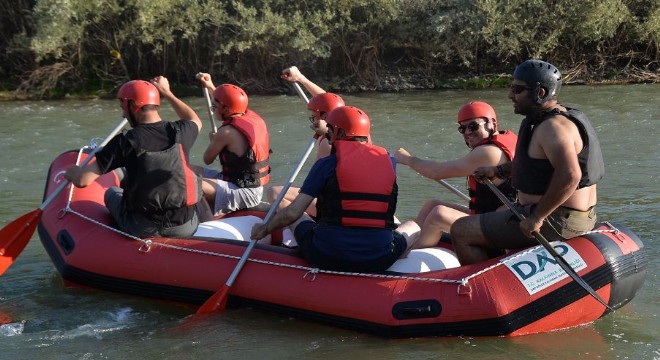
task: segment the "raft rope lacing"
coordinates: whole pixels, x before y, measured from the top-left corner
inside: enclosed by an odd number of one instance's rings
[[[247,261],[263,264],[303,270],[307,271],[303,276],[303,280],[310,276],[310,281],[314,281],[319,273],[348,276],[352,276],[385,279],[410,280],[454,284],[458,284],[457,292],[464,293],[463,288],[467,293],[472,292],[468,281],[474,278],[536,250],[541,245],[539,245],[507,257],[492,265],[470,275],[460,279],[442,279],[417,276],[348,272],[325,270],[319,268],[248,258]],[[60,212],[60,218],[69,213],[76,215],[94,224],[134,240],[143,243],[137,250],[145,253],[150,251],[153,246],[158,246],[169,249],[238,260],[241,257],[227,254],[210,251],[193,249],[165,243],[156,242],[151,239],[144,239],[127,233],[100,222],[94,219],[74,210],[70,207],[75,186],[70,185],[68,198],[65,206]],[[611,229],[595,230],[584,232],[579,236],[597,233],[610,233],[618,234],[620,231],[609,222],[603,222]],[[76,163],[79,164],[80,158],[84,150],[88,148],[93,148],[97,146],[91,142],[90,146],[86,146],[80,149]]]

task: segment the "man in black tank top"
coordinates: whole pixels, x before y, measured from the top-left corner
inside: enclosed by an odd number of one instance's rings
[[[595,207],[597,200],[596,184],[604,174],[604,162],[596,133],[586,116],[578,110],[562,106],[556,101],[561,85],[561,73],[554,65],[538,60],[526,60],[515,69],[508,97],[512,100],[515,113],[526,116],[520,127],[516,149],[516,156],[513,162],[500,167],[499,172],[493,167],[476,169],[475,176],[481,179],[493,179],[498,175],[511,176],[513,185],[518,192],[517,210],[526,217],[520,222],[514,213],[509,210],[460,219],[455,222],[450,231],[453,243],[461,264],[470,264],[485,260],[487,249],[500,248],[510,249],[537,245],[532,233],[538,232],[551,241],[570,239],[592,229],[596,221]]]

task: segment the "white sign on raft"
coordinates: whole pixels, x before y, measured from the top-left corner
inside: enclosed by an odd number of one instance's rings
[[[524,286],[530,295],[534,294],[568,277],[569,276],[560,266],[551,254],[543,246],[538,246],[525,255],[516,257],[515,255],[501,260],[514,274]],[[578,253],[569,245],[560,241],[550,243],[558,254],[562,256],[571,267],[577,272],[588,266]]]

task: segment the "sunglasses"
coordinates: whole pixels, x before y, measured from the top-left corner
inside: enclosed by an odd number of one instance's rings
[[[471,132],[478,130],[481,126],[485,124],[485,122],[472,122],[466,125],[460,125],[458,128],[459,133],[464,134],[465,134],[466,130],[468,130]]]
[[[512,85],[511,84],[510,89],[514,94],[519,94],[525,91],[525,90],[529,90],[533,89],[525,85]]]
[[[314,123],[317,118],[317,117],[313,115],[314,116],[310,116],[309,119],[310,123],[314,124]],[[318,119],[322,120],[322,118],[325,113],[326,112],[319,112],[319,114]]]

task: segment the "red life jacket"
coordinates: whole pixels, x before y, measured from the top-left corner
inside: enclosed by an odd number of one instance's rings
[[[271,152],[269,145],[269,136],[266,124],[262,118],[255,112],[248,109],[244,115],[233,117],[223,123],[223,126],[231,125],[241,133],[246,139],[248,143],[248,149],[243,156],[239,156],[225,148],[220,152],[220,159],[222,167],[223,180],[237,184],[240,188],[252,188],[266,185],[269,181],[269,176],[271,169],[269,163],[269,156]]]
[[[478,182],[471,174],[468,178],[469,191],[470,199],[469,206],[471,214],[479,214],[494,211],[503,204],[495,194],[490,189],[487,185]],[[490,138],[484,140],[475,146],[473,150],[479,146],[490,144],[494,144],[504,152],[511,162],[515,155],[515,149],[518,136],[509,130],[500,132],[496,133]],[[512,202],[515,198],[515,190],[511,185],[511,179],[509,178],[498,186],[501,192],[507,196]]]
[[[174,145],[162,151],[148,151],[142,148],[133,139],[127,138],[137,153],[137,162],[133,173],[128,177],[124,196],[128,211],[150,215],[194,205],[198,203],[202,197],[201,178],[194,173],[190,168],[184,152],[183,146],[180,142],[180,133],[175,129],[168,126],[168,130],[176,132]]]
[[[319,223],[352,227],[391,228],[395,228],[393,218],[396,208],[398,190],[395,173],[391,158],[385,149],[371,144],[345,140],[335,141],[333,145],[337,159],[337,165],[334,178],[330,179],[319,196],[317,204],[319,211]]]

